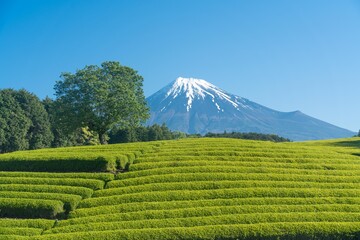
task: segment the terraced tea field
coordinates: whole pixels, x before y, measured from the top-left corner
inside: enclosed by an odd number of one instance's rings
[[[229,139],[190,139],[170,141],[40,150],[0,155],[0,239],[149,239],[153,240],[160,239],[360,239],[360,138],[297,143],[276,143]]]

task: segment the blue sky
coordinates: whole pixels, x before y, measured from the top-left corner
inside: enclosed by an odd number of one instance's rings
[[[144,78],[144,90],[147,97],[179,76],[202,78],[228,91],[279,111],[293,111],[298,110],[317,118],[354,131],[359,131],[360,124],[360,1],[342,0],[303,0],[299,1],[263,0],[105,0],[42,0],[0,0],[0,88],[24,88],[43,98],[47,95],[53,96],[53,87],[61,72],[73,72],[87,65],[96,64],[109,60],[118,61],[137,70]]]

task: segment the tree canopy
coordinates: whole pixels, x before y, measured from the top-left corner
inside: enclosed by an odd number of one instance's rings
[[[20,90],[18,91],[10,89],[0,90],[0,153],[20,150],[44,148],[50,146],[53,136],[50,128],[50,124],[47,113],[44,108],[38,97],[24,90]]]
[[[136,126],[147,119],[149,115],[142,87],[143,79],[137,72],[131,68],[122,65],[118,62],[109,61],[101,64],[101,67],[92,65],[78,71],[74,74],[70,73],[63,73],[61,76],[62,80],[56,82],[54,89],[55,89],[57,98],[55,102],[57,111],[57,119],[60,125],[69,132],[74,132],[77,128],[87,127],[92,131],[96,131],[99,135],[101,143],[105,143],[107,132],[111,129],[115,127],[119,128],[123,127]]]

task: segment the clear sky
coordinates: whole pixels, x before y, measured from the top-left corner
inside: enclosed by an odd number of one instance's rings
[[[109,60],[118,61],[122,64],[136,69],[144,78],[144,90],[147,97],[180,76],[202,78],[227,91],[280,111],[293,111],[298,110],[317,118],[357,132],[360,127],[360,1],[352,0],[303,0],[299,1],[279,0],[96,0],[0,0],[0,88],[24,88],[43,98],[47,95],[53,98],[53,87],[62,72],[73,72],[87,65],[96,64]]]

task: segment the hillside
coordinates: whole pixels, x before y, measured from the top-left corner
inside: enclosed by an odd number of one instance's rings
[[[360,239],[360,138],[294,143],[278,143],[230,139],[208,139],[204,138],[154,142],[38,150],[0,155],[0,239],[152,239],[356,239]]]

